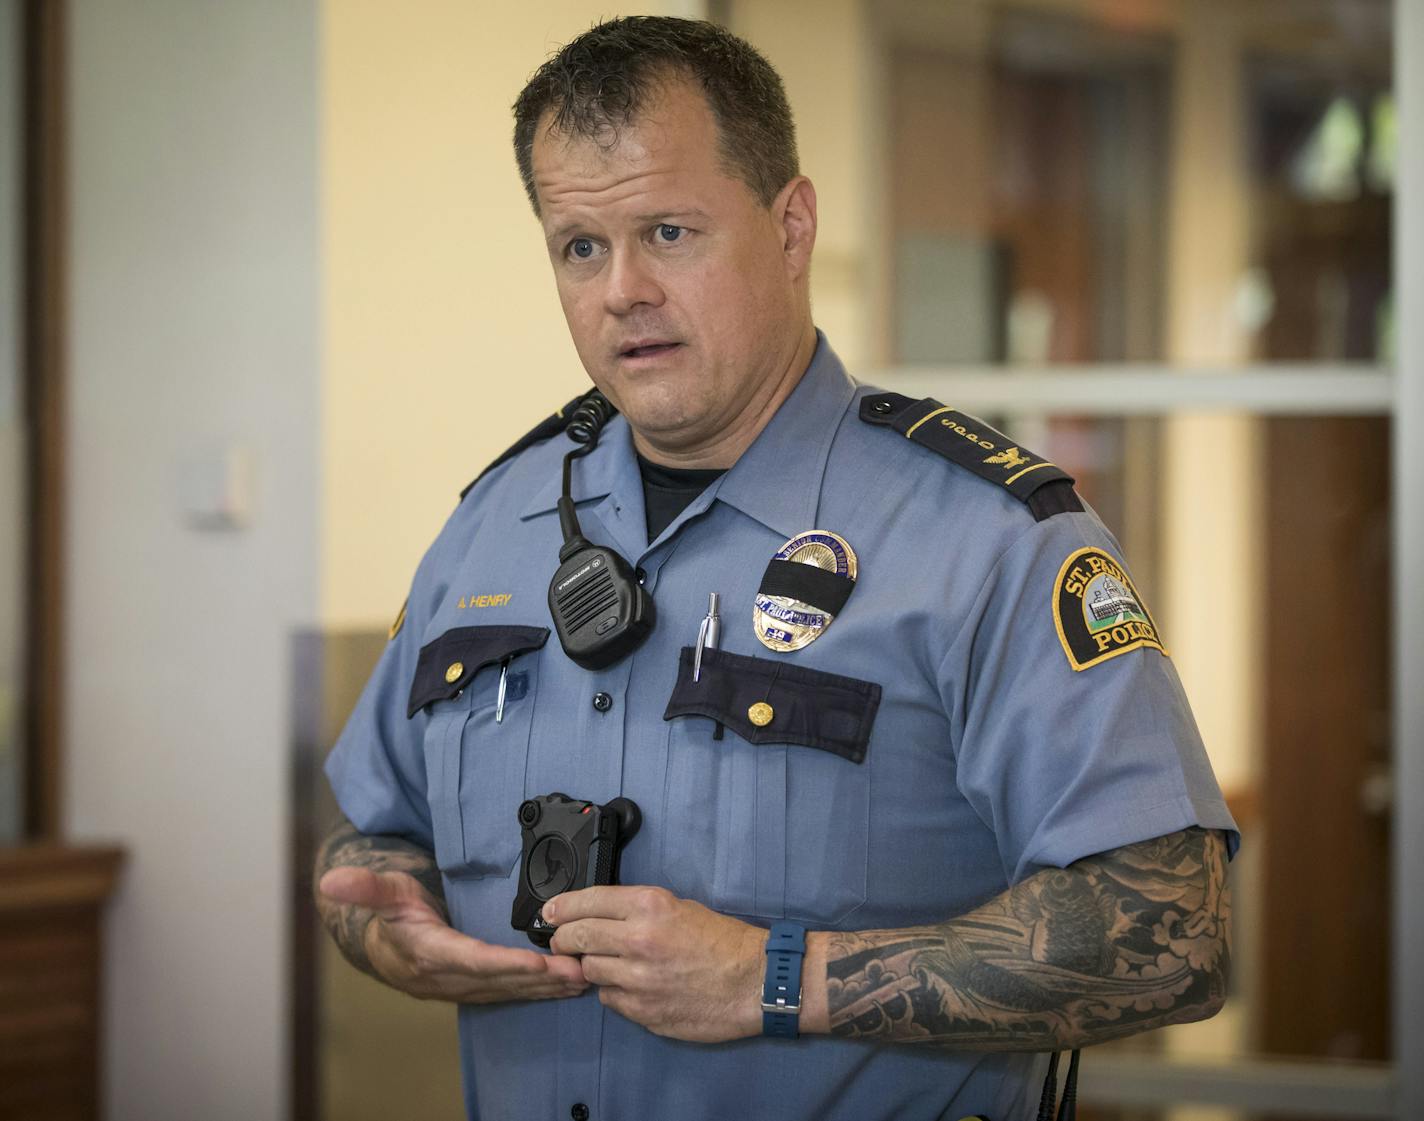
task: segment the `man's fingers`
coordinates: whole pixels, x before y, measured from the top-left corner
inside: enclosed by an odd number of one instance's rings
[[[352,866],[341,866],[328,870],[319,881],[318,889],[322,895],[337,903],[365,907],[380,912],[388,912],[407,903],[425,903],[421,887],[410,875],[398,872],[376,872],[370,869]]]
[[[551,949],[563,954],[597,954],[615,956],[624,952],[628,924],[621,920],[600,918],[586,918],[568,922],[561,922],[551,942]]]
[[[449,973],[477,979],[524,978],[546,977],[553,988],[586,987],[579,961],[565,955],[544,955],[530,948],[514,947],[480,941],[442,923],[420,923],[411,927],[397,919],[383,918],[381,922],[385,937],[396,951],[411,960],[419,962],[421,971]]]
[[[629,962],[620,957],[598,955],[585,955],[581,962],[583,975],[588,982],[603,987],[622,988],[635,978],[635,969]]]
[[[548,958],[532,950],[487,943],[463,934],[451,928],[430,931],[428,938],[421,939],[420,953],[432,967],[450,969],[476,976],[503,974],[531,976],[548,972]]]
[[[557,977],[567,983],[575,985],[582,989],[589,983],[583,971],[581,963],[578,959],[561,954],[557,953],[543,959],[546,963],[549,974]]]
[[[543,916],[547,921],[559,924],[587,918],[625,919],[633,915],[673,903],[676,898],[663,888],[644,886],[611,885],[591,887],[564,893],[544,905]]]
[[[401,922],[377,919],[383,930],[383,953],[391,956],[388,963],[402,983],[396,986],[415,995],[462,1002],[485,1003],[493,1001],[567,998],[578,995],[589,987],[578,960],[563,956],[545,956],[530,949],[485,943],[445,926],[422,924],[412,927]]]
[[[640,1022],[634,1007],[635,999],[631,993],[615,985],[601,985],[597,989],[600,1003],[611,1010],[629,1019]]]
[[[543,955],[531,949],[486,943],[451,930],[433,932],[428,945],[423,943],[421,949],[433,966],[454,969],[473,976],[510,976],[529,977],[545,974],[562,984],[585,985],[580,963],[575,959],[564,955]]]

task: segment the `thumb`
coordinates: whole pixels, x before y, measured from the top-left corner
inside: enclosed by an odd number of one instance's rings
[[[318,885],[319,892],[334,903],[360,906],[379,911],[386,911],[404,904],[424,901],[419,884],[409,875],[399,872],[377,872],[370,869],[352,866],[331,868],[322,877]]]

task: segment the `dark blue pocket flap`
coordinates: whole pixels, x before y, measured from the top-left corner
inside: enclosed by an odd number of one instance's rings
[[[455,628],[442,634],[421,649],[409,697],[408,718],[430,703],[455,697],[482,668],[540,648],[545,645],[550,628],[512,625],[493,625]]]
[[[712,649],[704,650],[699,681],[692,681],[693,647],[682,648],[678,678],[663,719],[696,714],[712,718],[752,744],[794,744],[826,750],[858,764],[864,761],[882,692],[880,684],[800,666]]]

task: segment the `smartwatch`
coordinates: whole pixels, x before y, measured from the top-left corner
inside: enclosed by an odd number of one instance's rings
[[[795,922],[778,922],[771,927],[766,947],[767,966],[762,994],[763,1036],[793,1039],[798,1038],[802,988],[801,977],[805,946],[805,927]]]

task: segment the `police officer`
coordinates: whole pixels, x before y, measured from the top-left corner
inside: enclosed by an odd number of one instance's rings
[[[750,46],[708,23],[638,16],[597,25],[540,68],[516,103],[516,157],[545,238],[568,327],[589,377],[619,411],[571,471],[571,494],[585,538],[622,554],[657,613],[646,640],[613,663],[585,669],[551,638],[550,575],[559,564],[561,467],[576,442],[553,421],[473,484],[421,563],[389,644],[326,767],[345,817],[320,856],[319,908],[339,945],[356,966],[413,995],[456,1001],[469,1117],[913,1119],[1030,1116],[1046,1054],[1213,1013],[1224,998],[1229,910],[1223,866],[1237,839],[1161,637],[1114,541],[1056,466],[958,411],[857,386],[811,321],[808,278],[817,225],[816,192],[797,166],[792,122],[779,78]],[[625,796],[642,808],[643,826],[624,851],[620,884],[559,894],[542,914],[557,929],[547,954],[509,925],[522,844],[515,814],[522,800],[557,791],[598,803]],[[696,642],[713,592],[720,602],[721,641]]]

